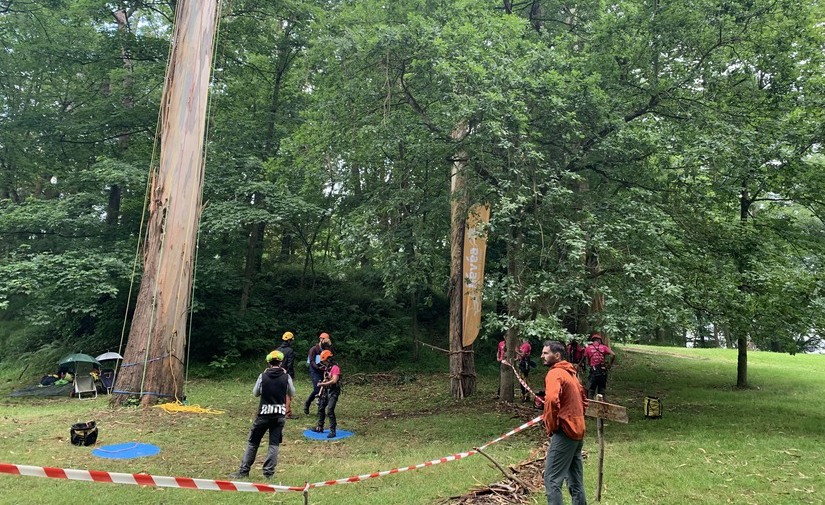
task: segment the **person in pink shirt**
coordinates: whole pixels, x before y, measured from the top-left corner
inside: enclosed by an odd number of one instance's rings
[[[590,377],[588,392],[588,398],[593,399],[597,393],[604,395],[606,388],[606,384],[609,370],[612,366],[615,359],[615,353],[606,345],[602,341],[602,336],[598,333],[593,333],[590,337],[591,343],[585,348],[584,355],[584,360],[588,362]]]
[[[313,430],[321,434],[324,430],[325,417],[329,419],[330,428],[326,438],[336,438],[337,419],[335,413],[335,409],[341,390],[341,372],[340,367],[333,361],[333,353],[329,350],[323,350],[320,354],[320,360],[324,370],[323,380],[318,383],[320,391],[318,395],[319,400],[318,405],[318,421],[317,425]]]
[[[526,382],[529,375],[529,371],[531,367],[530,357],[531,351],[531,346],[527,338],[523,337],[520,344],[517,349],[516,354],[516,358],[518,361],[518,367]],[[520,384],[522,398],[522,402],[528,402],[528,393],[526,388]]]

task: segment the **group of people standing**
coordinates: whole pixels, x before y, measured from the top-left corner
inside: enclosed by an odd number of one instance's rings
[[[605,394],[608,372],[615,359],[615,354],[608,345],[604,345],[602,336],[597,332],[590,335],[590,345],[584,346],[575,339],[565,346],[565,353],[567,361],[573,365],[580,381],[584,383],[586,371],[588,378],[588,398],[594,398],[596,394]],[[522,338],[515,350],[515,360],[521,375],[527,381],[531,369],[537,365],[530,358],[532,347],[528,338]],[[498,344],[496,361],[500,363],[504,362],[506,358],[506,343],[503,338]],[[524,385],[520,384],[522,402],[529,402],[528,391]]]
[[[292,418],[292,401],[295,395],[294,379],[295,375],[294,368],[295,353],[293,348],[294,334],[288,331],[282,335],[282,342],[278,348],[266,356],[267,368],[259,376],[252,391],[253,395],[260,398],[257,414],[249,433],[246,450],[242,458],[238,471],[230,475],[231,478],[246,478],[255,460],[260,443],[265,433],[269,431],[269,441],[267,454],[263,466],[264,479],[270,480],[274,474],[278,459],[279,447],[283,438],[283,431],[287,418]],[[329,419],[329,429],[326,438],[331,439],[336,437],[337,420],[335,410],[341,390],[341,369],[335,361],[330,337],[328,333],[321,333],[317,344],[311,347],[307,357],[312,385],[312,391],[304,404],[303,412],[308,416],[313,400],[318,399],[317,423],[310,428],[313,432],[324,433],[325,420]]]

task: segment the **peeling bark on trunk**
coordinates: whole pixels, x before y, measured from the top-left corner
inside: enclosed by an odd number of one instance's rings
[[[195,240],[201,207],[200,200],[203,181],[203,145],[210,69],[218,0],[181,0],[176,21],[169,71],[162,101],[160,165],[152,180],[147,237],[144,252],[144,270],[123,363],[115,385],[111,403],[118,406],[131,397],[139,397],[141,406],[149,406],[161,399],[182,398],[187,325],[194,260]]]
[[[469,205],[466,187],[466,154],[460,152],[454,161],[451,179],[451,269],[449,289],[450,311],[450,388],[453,398],[464,398],[475,394],[476,384],[472,346],[463,347],[463,321],[462,317],[463,289],[463,250],[465,226]],[[465,137],[468,132],[467,126],[459,126],[452,134],[453,140],[459,140]]]

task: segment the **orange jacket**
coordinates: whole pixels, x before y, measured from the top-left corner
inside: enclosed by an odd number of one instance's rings
[[[588,403],[586,392],[577,379],[575,367],[567,361],[559,361],[552,366],[545,377],[545,386],[544,423],[547,434],[551,435],[560,428],[570,438],[574,440],[583,440],[585,432],[585,420],[584,413]]]

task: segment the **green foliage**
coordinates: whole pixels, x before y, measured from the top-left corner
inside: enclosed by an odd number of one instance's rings
[[[581,334],[597,327],[615,340],[682,343],[696,335],[717,335],[729,346],[740,340],[768,350],[812,351],[825,331],[825,299],[820,274],[825,242],[821,197],[825,184],[821,147],[825,89],[821,3],[762,0],[715,2],[537,2],[505,8],[490,1],[327,2],[304,0],[270,3],[240,0],[223,20],[217,44],[192,325],[192,354],[207,366],[225,371],[276,345],[284,329],[297,332],[299,356],[321,331],[329,331],[340,353],[363,367],[388,368],[411,349],[414,337],[443,344],[447,333],[451,176],[456,161],[467,164],[469,201],[491,204],[483,339],[513,328],[535,340]],[[113,349],[119,342],[128,296],[147,189],[146,169],[158,159],[153,145],[174,2],[121,4],[96,0],[23,3],[0,15],[0,191],[0,316],[32,326],[29,342],[15,330],[3,359],[69,345]]]
[[[360,368],[386,369],[411,347],[411,339],[403,324],[405,316],[401,307],[391,300],[383,298],[381,283],[368,284],[367,278],[339,280],[321,275],[306,280],[299,269],[280,269],[258,280],[246,314],[238,315],[233,304],[227,311],[228,300],[238,299],[232,292],[213,292],[207,289],[195,291],[199,308],[193,331],[192,355],[197,359],[211,358],[214,368],[229,368],[241,357],[257,357],[278,346],[283,332],[292,331],[296,336],[296,364],[301,362],[309,347],[317,343],[317,336],[322,332],[328,332],[341,359]]]

